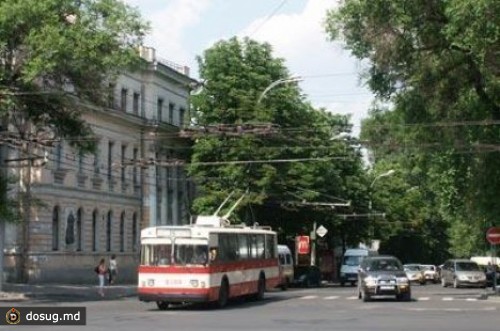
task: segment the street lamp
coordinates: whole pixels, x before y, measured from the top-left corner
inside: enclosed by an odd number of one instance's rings
[[[370,188],[369,197],[369,206],[368,204],[369,210],[369,216],[371,219],[372,209],[372,199],[371,197],[372,193],[372,189],[376,181],[381,178],[385,177],[390,176],[395,173],[395,170],[391,169],[387,171],[381,174],[380,174],[376,177],[374,179],[370,185],[369,188]]]
[[[261,101],[268,92],[273,88],[278,85],[282,84],[296,82],[301,81],[304,79],[302,77],[298,76],[293,76],[295,77],[285,78],[279,79],[273,82],[263,91],[259,97],[258,102],[257,100],[257,105],[260,104]]]
[[[373,180],[370,186],[370,188],[372,188],[375,182],[380,178],[389,176],[395,173],[395,170],[391,169],[386,172],[379,175]]]

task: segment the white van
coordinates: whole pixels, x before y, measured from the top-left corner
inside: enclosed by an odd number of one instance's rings
[[[290,249],[285,245],[278,245],[278,256],[279,260],[280,272],[281,281],[279,286],[285,291],[291,283],[292,284],[294,280],[294,267],[293,258]]]
[[[358,276],[358,270],[361,263],[364,257],[370,256],[374,256],[379,255],[377,251],[364,248],[357,248],[355,249],[347,249],[344,254],[341,267],[340,274],[340,285],[343,286],[349,282],[353,286],[356,284]]]

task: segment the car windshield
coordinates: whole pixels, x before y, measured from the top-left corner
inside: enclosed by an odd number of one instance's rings
[[[435,270],[435,267],[433,266],[429,266],[423,265],[425,266],[421,266],[422,269],[426,271],[428,270],[433,271]]]
[[[481,271],[481,270],[477,264],[472,262],[457,262],[456,265],[456,270],[459,271]]]
[[[385,260],[375,260],[370,264],[370,268],[369,271],[399,271],[403,270],[403,268],[399,261],[392,259],[389,259]]]
[[[362,256],[345,256],[344,259],[344,265],[351,266],[356,266],[360,265]]]
[[[419,271],[420,269],[420,267],[416,265],[405,265],[404,268],[405,270],[412,271]]]

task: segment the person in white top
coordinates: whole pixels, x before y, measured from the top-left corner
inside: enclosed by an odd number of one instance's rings
[[[117,255],[113,254],[109,262],[109,285],[113,285],[116,279],[118,271],[117,265],[116,256]]]

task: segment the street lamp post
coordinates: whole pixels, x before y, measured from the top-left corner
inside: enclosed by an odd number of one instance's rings
[[[257,102],[257,106],[261,101],[270,90],[276,86],[279,85],[283,84],[296,82],[304,80],[303,79],[303,78],[299,76],[293,76],[295,77],[285,78],[279,79],[273,82],[261,93]]]
[[[372,207],[371,190],[372,189],[374,185],[377,180],[383,177],[386,177],[391,175],[395,173],[395,170],[391,169],[386,172],[379,175],[374,179],[369,187],[370,188],[370,192],[369,209],[371,214]]]
[[[369,206],[368,204],[369,212],[369,217],[371,220],[372,208],[372,189],[376,181],[381,178],[385,177],[390,176],[395,173],[395,170],[391,169],[387,171],[381,174],[380,174],[376,177],[374,179],[370,185],[369,188]],[[370,235],[373,235],[373,231],[374,229],[372,226],[371,228]]]

